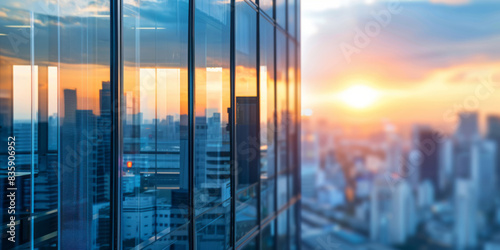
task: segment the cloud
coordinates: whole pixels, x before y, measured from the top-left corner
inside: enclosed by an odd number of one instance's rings
[[[435,4],[439,4],[456,5],[461,5],[470,3],[470,1],[468,0],[430,0],[431,3]]]
[[[385,5],[358,6],[355,11],[333,10],[316,13],[311,25],[317,31],[308,37],[303,38],[303,60],[302,70],[304,86],[313,91],[320,91],[333,85],[342,85],[358,78],[370,79],[391,88],[405,87],[411,85],[423,84],[436,69],[444,69],[471,63],[471,67],[460,67],[464,71],[479,71],[480,67],[491,68],[488,63],[500,61],[500,52],[497,48],[500,41],[500,27],[488,24],[500,22],[500,12],[498,6],[484,5],[456,6],[435,5],[428,3],[421,3],[403,4],[403,12],[399,15],[394,15],[389,25],[381,30],[379,35],[372,38],[368,46],[360,49],[360,53],[353,54],[351,63],[347,62],[344,57],[339,45],[343,43],[353,44],[353,39],[357,28],[363,29],[366,24],[374,19],[371,13],[383,10]],[[457,71],[451,79],[459,79],[461,75]]]

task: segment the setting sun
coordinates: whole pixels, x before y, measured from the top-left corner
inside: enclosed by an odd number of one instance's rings
[[[371,105],[375,102],[378,97],[377,91],[370,87],[363,85],[354,85],[340,93],[339,97],[344,103],[354,108],[360,109],[365,108]]]

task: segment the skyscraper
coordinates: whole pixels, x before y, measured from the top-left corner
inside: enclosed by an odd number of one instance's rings
[[[458,126],[454,136],[459,142],[460,143],[468,142],[473,141],[479,138],[480,136],[479,131],[478,118],[478,114],[475,112],[463,112],[458,114],[459,116]]]
[[[375,182],[370,199],[371,204],[370,213],[370,237],[373,241],[385,244],[401,244],[405,243],[407,239],[415,233],[416,227],[416,204],[411,186],[405,180],[401,180],[394,183],[389,182],[379,177]]]
[[[436,142],[436,138],[437,132],[430,128],[425,126],[414,127],[413,135],[414,141],[414,146],[419,153],[421,158],[420,157],[419,165],[415,167],[418,172],[418,179],[419,183],[428,180],[432,183],[433,187],[440,187],[440,174],[439,155],[440,145]]]
[[[495,151],[496,157],[495,171],[496,179],[500,181],[500,116],[488,116],[487,119],[487,139],[488,139],[496,143],[496,153]],[[497,185],[500,185],[500,183],[497,181]]]
[[[454,198],[455,208],[455,225],[454,225],[456,249],[466,249],[476,247],[477,241],[477,223],[476,219],[477,213],[477,202],[475,198],[476,190],[475,190],[470,180],[458,179],[455,185],[455,194]]]

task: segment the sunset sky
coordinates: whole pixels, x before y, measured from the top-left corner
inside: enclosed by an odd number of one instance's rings
[[[453,114],[461,110],[471,111],[478,110],[482,116],[499,113],[497,106],[500,102],[500,83],[500,71],[500,1],[439,0],[401,1],[395,2],[371,0],[356,1],[340,0],[310,0],[302,2],[302,109],[316,118],[323,118],[337,124],[372,127],[389,122],[403,129],[414,123],[428,124],[452,130],[456,123]],[[363,32],[370,41],[357,47],[354,39],[357,33],[369,28],[370,36]],[[380,13],[390,13],[390,19],[381,19],[385,23],[376,20]],[[378,23],[379,31],[374,26],[374,22]]]

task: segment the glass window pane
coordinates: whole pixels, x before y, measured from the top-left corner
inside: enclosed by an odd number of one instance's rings
[[[277,245],[282,249],[288,249],[288,221],[287,212],[289,211],[284,211],[278,215],[277,222]]]
[[[288,25],[287,29],[289,34],[293,37],[296,37],[296,26],[295,28],[296,22],[296,0],[288,0],[288,14],[287,12],[288,18]]]
[[[189,249],[188,236],[189,238],[189,223],[183,226],[178,228],[173,231],[169,231],[160,237],[156,240],[152,240],[146,241],[136,247],[139,249],[174,249],[185,250]],[[168,224],[166,225],[159,223],[160,227],[169,227]]]
[[[285,173],[281,173],[283,174],[279,174],[277,178],[277,208],[278,210],[287,204],[288,200],[288,193],[287,188],[288,183],[287,179],[288,175]]]
[[[297,227],[296,211],[297,205],[295,204],[288,209],[288,228],[290,236],[289,239],[289,249],[292,250],[297,249],[297,244],[298,240],[297,238],[299,233]]]
[[[77,247],[83,249],[107,248],[110,239],[106,225],[110,224],[109,215],[110,199],[108,186],[110,159],[110,120],[109,73],[110,36],[109,1],[100,0],[91,2],[82,1],[77,4],[58,9],[59,5],[46,1],[29,2],[4,1],[0,2],[0,57],[0,140],[4,146],[9,142],[15,151],[15,164],[16,180],[11,183],[5,178],[0,179],[1,189],[16,188],[17,201],[15,214],[16,230],[16,246],[21,249],[35,248],[40,249]],[[0,166],[8,166],[8,157],[1,157]],[[1,153],[7,155],[10,149],[2,146]],[[81,9],[96,8],[91,12],[81,12]],[[6,216],[2,216],[2,224],[6,225]],[[2,244],[3,248],[9,249],[14,247],[6,245]],[[5,202],[0,207],[6,212]],[[58,221],[59,216],[64,223]]]
[[[297,17],[296,24],[296,39],[300,44],[301,40],[301,2],[300,0],[296,2],[297,7],[296,16]]]
[[[230,246],[230,242],[231,228],[230,224],[231,220],[230,215],[230,207],[229,203],[224,203],[219,206],[206,211],[196,219],[196,228],[197,232],[196,235],[197,245],[204,249],[228,249]]]
[[[298,168],[298,163],[299,159],[297,154],[298,150],[297,125],[298,114],[297,114],[296,81],[296,47],[294,41],[290,39],[288,43],[288,113],[287,111],[288,118],[288,139],[287,144],[288,148],[287,150],[288,154],[289,182],[289,198],[293,197],[296,192],[294,188],[296,183],[295,177],[299,175],[294,174]]]
[[[286,29],[287,20],[286,19],[286,10],[287,12],[286,5],[286,0],[275,0],[276,15],[275,19],[279,26],[280,26],[284,29]]]
[[[269,250],[276,249],[275,246],[276,246],[275,241],[276,228],[275,227],[275,221],[276,220],[272,221],[263,229],[262,230],[261,235],[262,233],[261,240],[261,249],[264,250]]]
[[[236,61],[235,83],[236,103],[236,135],[235,142],[236,148],[237,190],[244,189],[258,181],[259,144],[258,137],[259,124],[257,88],[257,50],[256,45],[257,41],[256,26],[257,22],[256,20],[257,14],[246,2],[242,1],[236,3],[236,32],[235,43],[236,53],[235,57]]]
[[[236,195],[236,240],[238,240],[242,237],[246,235],[250,230],[257,226],[257,184],[245,190],[241,191],[240,193]]]
[[[260,92],[260,147],[261,157],[260,161],[261,169],[261,179],[266,179],[275,175],[275,145],[274,141],[275,131],[275,96],[274,63],[274,27],[267,19],[261,16],[260,21],[260,84],[259,88]]]
[[[223,202],[228,202],[231,187],[230,178],[230,138],[228,120],[230,101],[230,2],[221,1],[198,0],[196,4],[195,25],[195,64],[196,68],[195,75],[195,97],[196,101],[195,114],[195,191],[195,205],[197,215],[209,208]]]
[[[240,249],[245,250],[253,250],[258,249],[257,244],[257,237],[254,238],[243,247]]]
[[[111,130],[109,126],[111,122],[110,71],[110,35],[109,0],[98,0],[92,2],[86,1],[80,2],[78,7],[60,7],[60,17],[58,26],[66,28],[59,28],[60,74],[59,84],[60,104],[62,111],[60,122],[60,144],[61,183],[60,198],[61,217],[60,249],[74,248],[77,241],[79,249],[100,248],[107,248],[111,239],[106,227],[101,225],[110,225],[110,204],[109,181],[111,161]],[[96,6],[99,11],[86,12],[82,13],[80,8],[92,8]],[[75,21],[82,24],[75,26]],[[56,44],[54,39],[50,44]]]
[[[285,35],[281,32],[277,31],[276,57],[277,61],[276,70],[276,92],[277,131],[277,161],[278,173],[287,169],[287,127],[288,121],[287,112],[287,87],[286,83],[287,77],[287,62],[286,64],[287,54],[286,43],[287,41]]]
[[[261,10],[262,10],[272,18],[273,18],[273,0],[259,0],[259,6]]]
[[[261,185],[261,216],[262,220],[265,220],[265,218],[275,213],[275,208],[274,204],[275,198],[275,184],[276,180],[274,178],[276,177],[274,177],[268,180],[262,180]]]
[[[169,234],[188,222],[189,193],[188,188],[188,158],[187,110],[188,106],[187,85],[187,76],[188,2],[180,0],[174,1],[162,0],[158,1],[142,1],[137,5],[125,2],[123,24],[124,91],[123,138],[123,168],[122,185],[123,189],[122,237],[124,248],[152,245],[165,244],[163,238],[177,237]],[[187,238],[180,237],[179,246],[188,247]]]

